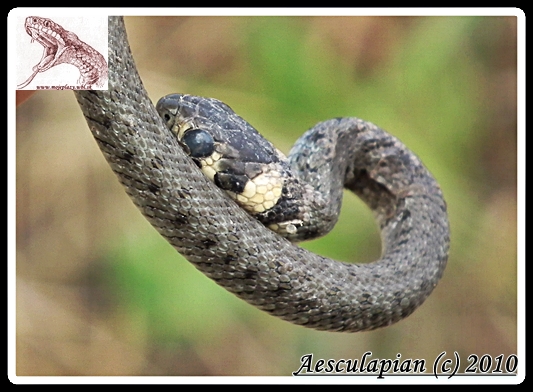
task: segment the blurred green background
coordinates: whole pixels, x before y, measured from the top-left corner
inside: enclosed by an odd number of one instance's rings
[[[17,375],[289,375],[300,367],[300,357],[311,352],[315,358],[358,359],[368,350],[377,358],[427,359],[429,365],[443,351],[460,353],[463,370],[469,354],[509,355],[517,352],[517,216],[516,17],[127,17],[126,22],[132,50],[145,85],[154,102],[164,94],[178,92],[215,97],[226,102],[286,154],[296,139],[316,122],[338,116],[356,116],[372,122],[396,135],[418,154],[440,182],[449,206],[452,240],[449,264],[441,282],[425,304],[407,319],[381,330],[355,334],[319,332],[292,325],[255,309],[210,281],[170,247],[139,214],[110,170],[92,138],[71,91],[41,91],[17,109]],[[370,262],[380,255],[379,232],[368,209],[354,196],[347,193],[339,224],[327,237],[301,245],[329,257],[350,262]]]

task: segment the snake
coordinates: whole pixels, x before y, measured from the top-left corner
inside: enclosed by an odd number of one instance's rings
[[[360,332],[388,326],[409,316],[429,297],[443,275],[448,260],[450,233],[446,202],[439,184],[417,156],[395,137],[373,124],[354,117],[341,117],[321,122],[303,134],[286,158],[227,105],[215,99],[182,94],[170,94],[160,99],[155,108],[143,85],[130,49],[123,17],[109,17],[109,90],[75,90],[76,98],[99,148],[128,195],[152,226],[183,256],[210,279],[255,307],[294,324],[318,330],[341,332]],[[382,245],[381,257],[372,263],[347,263],[321,256],[298,246],[298,241],[325,234],[336,223],[344,188],[350,190],[365,202],[372,211],[380,229]]]
[[[80,75],[78,81],[79,87],[85,89],[100,87],[104,86],[108,76],[107,64],[102,54],[86,43],[79,39],[76,34],[63,28],[62,26],[50,19],[36,16],[30,16],[25,19],[24,27],[33,42],[34,40],[41,44],[44,48],[42,57],[38,64],[33,67],[33,73],[29,76],[27,80],[17,86],[18,90],[26,87],[35,77],[39,73],[44,72],[55,66],[62,64],[69,64],[74,66],[79,69]]]

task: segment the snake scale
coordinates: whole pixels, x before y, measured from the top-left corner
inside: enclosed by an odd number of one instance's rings
[[[175,249],[207,276],[234,294],[262,310],[296,324],[320,330],[356,332],[387,326],[408,316],[429,296],[442,276],[447,262],[449,246],[449,227],[445,203],[439,185],[416,156],[395,138],[372,124],[356,118],[337,118],[320,123],[296,143],[302,155],[290,160],[318,175],[320,180],[312,180],[313,175],[299,174],[303,180],[315,181],[331,199],[333,215],[337,214],[343,186],[357,194],[373,211],[381,230],[383,254],[378,261],[367,264],[349,264],[319,256],[297,246],[269,229],[238,206],[227,194],[208,179],[184,151],[175,135],[166,127],[145,91],[131,54],[122,17],[109,17],[109,91],[75,91],[76,97],[97,144],[133,202],[156,229]]]

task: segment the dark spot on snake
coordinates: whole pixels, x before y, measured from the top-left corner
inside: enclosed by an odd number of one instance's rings
[[[229,264],[237,260],[237,258],[233,256],[229,255],[224,258],[224,262],[225,264]]]
[[[322,132],[314,132],[310,134],[308,134],[306,139],[307,143],[315,143],[320,140],[324,138],[324,133]]]
[[[411,216],[411,214],[409,210],[404,210],[403,209],[402,214],[400,218],[400,222],[403,222],[404,221]]]
[[[123,157],[124,159],[130,163],[131,163],[133,158],[133,154],[129,153],[131,152],[126,151],[125,153],[124,151]]]
[[[152,160],[151,158],[151,163],[154,168],[161,169],[165,166],[164,165],[161,159],[157,158],[153,158]]]
[[[193,129],[186,132],[181,140],[181,142],[187,146],[189,150],[190,155],[195,158],[201,158],[210,156],[214,152],[215,148],[214,143],[214,139],[207,131],[199,129]]]
[[[380,167],[384,167],[389,166],[390,162],[389,162],[385,160],[381,160],[378,162],[378,166]]]
[[[403,239],[405,240],[401,240],[396,244],[399,245],[403,245],[409,242],[407,239]]]
[[[247,270],[245,273],[245,279],[248,279],[255,280],[256,276],[257,276],[257,272],[255,271]]]
[[[154,194],[157,194],[159,192],[160,188],[160,187],[156,185],[151,183],[151,184],[148,185],[148,189]]]
[[[179,188],[181,189],[176,189],[176,192],[180,198],[189,198],[191,195],[191,193],[189,189],[183,188]]]
[[[200,160],[196,158],[193,158],[193,162],[195,163],[197,167],[201,169],[202,168],[202,164]]]
[[[176,214],[174,218],[174,222],[175,222],[181,225],[184,225],[188,223],[187,216],[184,215],[180,213],[176,213]]]
[[[376,149],[377,145],[377,140],[375,139],[367,139],[369,140],[365,140],[364,143],[361,148],[361,152],[365,154],[372,150]]]
[[[128,186],[128,184],[134,183],[137,181],[132,177],[127,175],[123,175],[120,181],[123,185]]]
[[[216,173],[214,177],[214,181],[216,185],[222,189],[227,191],[231,191],[237,193],[242,193],[248,180],[246,176],[230,174],[226,173]]]
[[[216,242],[212,240],[208,239],[205,239],[201,241],[205,248],[209,248],[217,244],[216,243]]]
[[[275,206],[268,210],[256,216],[263,223],[267,225],[271,223],[275,223],[295,219],[299,219],[301,214],[297,201],[295,204],[293,199],[282,196],[277,202]]]

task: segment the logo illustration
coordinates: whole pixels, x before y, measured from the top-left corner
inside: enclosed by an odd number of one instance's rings
[[[33,73],[22,83],[17,86],[18,89],[22,89],[29,85],[32,81],[39,73],[43,73],[56,66],[62,64],[70,64],[77,68],[79,72],[76,89],[107,89],[108,70],[106,61],[103,55],[85,42],[79,39],[75,33],[67,30],[50,19],[36,16],[30,16],[25,19],[24,28],[26,32],[31,38],[31,42],[39,42],[44,48],[41,60],[33,67]],[[57,84],[61,84],[62,80],[57,80]]]

